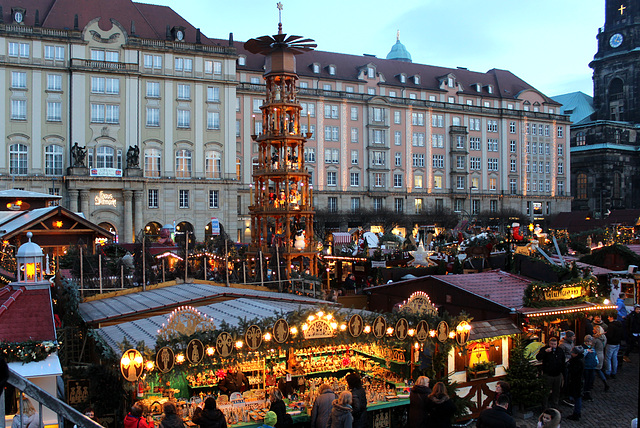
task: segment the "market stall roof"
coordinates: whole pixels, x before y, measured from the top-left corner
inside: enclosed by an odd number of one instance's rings
[[[471,341],[504,336],[513,335],[521,333],[521,330],[515,325],[511,319],[505,318],[496,319],[481,321],[473,321],[470,323],[472,328],[470,333],[469,340]]]
[[[20,287],[5,286],[0,289],[0,342],[52,341],[56,341],[56,334],[53,319],[53,312],[49,287],[33,289],[24,286]]]
[[[232,327],[238,325],[240,319],[247,319],[273,317],[286,313],[302,309],[316,308],[318,302],[311,299],[307,302],[260,300],[249,298],[240,298],[197,307],[199,312],[213,319],[214,325],[218,328],[223,320]],[[164,314],[102,327],[96,330],[99,336],[103,338],[110,347],[117,353],[121,352],[119,345],[125,338],[131,343],[137,343],[142,340],[147,347],[154,348],[158,332],[167,321],[168,314]]]
[[[90,324],[98,324],[102,325],[115,324],[156,315],[166,314],[178,307],[187,305],[199,307],[217,302],[245,298],[265,301],[272,305],[282,302],[294,304],[330,304],[328,302],[294,294],[282,293],[252,289],[219,286],[202,283],[185,283],[161,287],[150,287],[145,291],[139,291],[102,298],[84,302],[79,305],[79,311],[84,321]]]
[[[606,275],[610,273],[615,273],[612,270],[598,266],[577,261],[579,260],[574,256],[563,256],[564,261],[568,265],[573,262],[575,262],[577,267],[581,269],[589,268],[591,270],[592,274],[598,276],[602,275]],[[560,265],[560,259],[555,253],[554,255],[550,255],[550,257],[556,264]]]

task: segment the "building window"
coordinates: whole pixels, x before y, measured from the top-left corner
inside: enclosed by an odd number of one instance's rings
[[[177,87],[177,96],[178,100],[189,100],[191,99],[190,92],[190,85],[186,84],[178,84]]]
[[[11,100],[11,119],[16,120],[26,120],[27,103],[26,100]]]
[[[403,185],[403,178],[402,174],[394,174],[393,178],[394,182],[394,187],[397,188],[401,188]]]
[[[52,144],[53,145],[48,145],[45,149],[45,175],[50,176],[59,176],[63,175],[63,150],[60,146]]]
[[[189,58],[175,58],[174,62],[175,66],[175,71],[178,71],[191,72],[193,68],[193,60]]]
[[[29,58],[30,45],[26,43],[22,43],[8,42],[8,56],[13,57]]]
[[[509,131],[511,134],[515,134],[516,132],[516,123],[515,121],[511,121],[510,123],[509,121]]]
[[[359,154],[358,150],[352,150],[351,153],[351,164],[353,165],[357,165],[359,162]]]
[[[465,189],[465,177],[463,176],[457,176],[456,179],[456,189],[461,190]]]
[[[479,137],[471,137],[469,140],[470,146],[469,144],[469,149],[474,151],[478,151],[481,150],[481,141]]]
[[[209,208],[211,209],[215,209],[219,208],[219,190],[209,190]]]
[[[402,143],[402,138],[401,131],[395,131],[394,134],[394,144],[398,146],[400,146]]]
[[[192,155],[190,150],[185,149],[181,149],[176,151],[176,177],[181,178],[190,178],[192,169]]]
[[[372,159],[371,163],[372,165],[381,166],[385,166],[386,162],[386,153],[383,151],[373,151],[372,154]]]
[[[155,108],[147,107],[146,110],[146,126],[151,127],[159,127],[160,123],[159,124],[160,114],[160,110],[159,108]]]
[[[495,177],[491,177],[490,179],[489,177],[489,189],[490,191],[494,191],[498,188],[496,187],[497,183],[497,179]]]
[[[480,210],[480,200],[474,199],[470,202],[472,203],[471,212],[474,216],[475,215],[479,214]]]
[[[177,127],[180,128],[190,128],[190,110],[178,109],[177,112]]]
[[[338,164],[339,162],[339,150],[337,149],[325,149],[325,163],[330,164]]]
[[[563,126],[558,126],[557,129],[557,137],[559,138],[563,138],[564,136]]]
[[[496,120],[487,120],[487,131],[490,132],[497,132],[498,130],[498,124]]]
[[[220,102],[220,88],[218,87],[208,87],[207,90],[207,101],[210,102],[216,102],[214,103]]]
[[[47,102],[47,121],[54,122],[61,122],[61,102]]]
[[[27,76],[26,72],[22,72],[12,71],[11,74],[11,87],[15,89],[26,89],[27,87]]]
[[[394,124],[400,124],[401,122],[401,111],[394,111]]]
[[[433,155],[432,160],[432,164],[433,168],[444,168],[444,155]]]
[[[179,190],[179,208],[182,209],[188,209],[189,207],[189,190]]]
[[[586,145],[586,133],[584,132],[578,132],[576,135],[576,145],[578,146],[582,146]]]
[[[328,197],[328,211],[332,213],[336,213],[338,210],[337,197]]]
[[[440,128],[444,127],[444,116],[442,115],[432,115],[432,127],[440,127]]]
[[[213,178],[218,179],[222,177],[221,170],[221,153],[218,151],[207,151],[205,157],[205,174],[206,178]]]
[[[412,113],[412,125],[417,126],[424,126],[424,114],[422,113]]]
[[[470,130],[475,131],[480,131],[481,129],[481,119],[471,118],[469,120],[469,124]]]
[[[144,156],[144,165],[145,177],[160,177],[161,167],[161,150],[153,148],[145,149]]]
[[[148,192],[148,208],[152,209],[156,209],[159,208],[159,190],[157,189],[149,189]]]
[[[374,197],[373,200],[373,205],[374,211],[381,211],[383,208],[383,199],[380,197]]]
[[[424,202],[423,198],[416,198],[414,201],[415,213],[417,214],[421,214],[423,211]]]
[[[489,151],[498,152],[498,140],[496,139],[488,139],[487,144],[487,150]]]
[[[496,200],[490,200],[489,211],[493,213],[494,213],[498,211],[498,201]]]
[[[10,146],[10,174],[15,175],[27,175],[28,169],[27,165],[28,161],[28,149],[26,145],[20,144],[14,144]]]
[[[374,187],[384,187],[385,185],[385,174],[383,173],[374,173]]]
[[[220,113],[218,112],[207,112],[207,129],[212,130],[219,130],[220,128]]]
[[[434,188],[437,189],[442,189],[443,185],[443,177],[439,175],[435,175],[434,178]]]
[[[462,199],[455,199],[454,202],[454,212],[460,212],[464,210],[464,200]]]
[[[353,143],[357,143],[358,141],[358,128],[354,128],[351,128],[351,142]]]
[[[351,212],[354,213],[358,212],[360,209],[360,198],[351,198]]]
[[[333,171],[329,171],[328,173],[327,171],[327,185],[330,186],[336,186],[337,184],[337,172]]]
[[[587,189],[587,174],[583,173],[579,173],[577,177],[577,181],[576,198],[579,199],[586,199],[588,198]]]
[[[564,166],[562,162],[559,162],[558,165],[558,174],[562,175],[563,173],[564,175]]]
[[[91,103],[91,123],[102,123],[119,124],[119,105],[105,104],[95,104]]]
[[[96,168],[114,168],[115,162],[115,150],[108,146],[101,146],[96,149]]]
[[[159,98],[160,96],[160,83],[158,82],[146,82],[146,97],[151,98]]]
[[[481,166],[481,158],[479,157],[470,157],[470,169],[473,170],[480,170]]]
[[[558,156],[563,156],[564,152],[564,145],[562,144],[558,144],[557,153],[558,151]]]
[[[402,213],[404,210],[404,199],[400,198],[395,198],[394,201],[394,209],[396,213]]]
[[[59,46],[45,45],[44,52],[44,56],[45,60],[50,60],[63,61],[65,56],[65,52],[64,47]]]
[[[412,156],[412,166],[415,167],[424,167],[424,154],[422,153],[413,153]]]
[[[511,194],[517,194],[517,179],[510,179],[509,185]]]
[[[418,175],[414,176],[414,187],[418,189],[419,189],[423,187],[423,176],[421,175]]]
[[[401,167],[402,165],[401,158],[401,154],[400,152],[396,152],[394,156],[395,160],[395,163],[394,163],[396,167]]]
[[[61,75],[53,74],[48,74],[47,77],[47,90],[50,91],[62,91],[62,77]]]
[[[498,159],[496,158],[488,158],[488,160],[487,167],[488,171],[498,171]]]
[[[517,160],[515,159],[511,159],[510,162],[510,172],[517,172]]]
[[[425,134],[421,132],[414,132],[412,136],[412,145],[415,147],[423,147],[425,143]],[[432,135],[432,139],[433,137],[435,135]]]
[[[384,130],[380,130],[376,129],[374,130],[373,131],[373,143],[376,144],[385,144],[386,142],[386,137],[385,139],[386,134]],[[424,143],[424,138],[422,140]]]
[[[308,148],[304,148],[304,159],[305,163],[315,163],[316,161],[315,148],[307,147]]]
[[[516,153],[516,147],[517,149],[516,141],[514,140],[510,140],[510,152],[512,153]]]
[[[350,175],[350,186],[355,187],[359,186],[360,184],[360,179],[359,181],[360,175],[358,172],[351,172]]]

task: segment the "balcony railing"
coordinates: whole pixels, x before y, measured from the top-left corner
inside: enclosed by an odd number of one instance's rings
[[[88,69],[95,69],[115,71],[120,71],[135,72],[139,71],[139,65],[136,63],[126,63],[105,61],[93,60],[80,59],[76,58],[71,58],[71,68]]]
[[[38,426],[43,426],[43,406],[54,412],[58,417],[58,427],[65,427],[65,420],[80,427],[89,428],[102,428],[102,425],[98,424],[70,406],[63,401],[53,396],[44,390],[18,374],[12,370],[8,368],[8,384],[14,386],[20,393],[21,398],[23,393],[38,402],[38,412],[40,419]],[[2,415],[0,418],[0,428],[5,428],[5,403],[4,390],[2,390],[0,396],[0,411]],[[22,399],[21,400],[19,408],[23,408]],[[22,423],[19,427],[22,428]]]

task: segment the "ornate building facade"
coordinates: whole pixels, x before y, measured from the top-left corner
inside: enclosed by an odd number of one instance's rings
[[[572,187],[574,196],[573,209],[592,211],[596,217],[604,216],[610,209],[640,208],[640,158],[638,154],[638,127],[640,123],[640,40],[640,6],[636,1],[620,0],[606,0],[605,5],[605,26],[598,31],[598,49],[590,66],[593,70],[593,86],[594,90],[593,107],[595,111],[590,118],[577,123],[572,127],[571,140],[571,157]]]
[[[0,162],[0,189],[14,188],[61,195],[64,206],[117,233],[121,242],[130,242],[142,231],[153,234],[163,225],[173,224],[202,241],[211,231],[211,220],[215,217],[238,243],[251,241],[250,190],[254,168],[259,165],[259,145],[251,136],[263,133],[264,57],[246,51],[240,42],[208,38],[169,8],[121,0],[87,2],[81,10],[71,0],[36,0],[20,7],[1,0],[0,43],[1,112],[0,127],[5,161]],[[445,207],[468,215],[511,208],[539,218],[569,209],[569,121],[560,113],[558,104],[507,70],[492,69],[485,73],[416,64],[401,56],[404,51],[396,45],[391,59],[315,51],[296,56],[302,133],[311,133],[303,154],[317,208],[346,213],[363,209],[390,209],[400,213],[418,213]]]

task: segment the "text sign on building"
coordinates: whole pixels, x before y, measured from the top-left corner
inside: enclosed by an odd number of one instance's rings
[[[111,168],[91,168],[90,171],[90,176],[111,177],[122,177],[122,171],[121,169]]]
[[[211,219],[212,235],[220,235],[220,226],[219,221],[217,218],[213,217]]]
[[[545,290],[544,295],[545,300],[567,300],[577,298],[581,296],[583,290],[581,286],[576,286],[574,287],[565,287],[561,289],[557,290]]]
[[[105,205],[109,206],[116,207],[117,201],[113,194],[107,193],[103,193],[105,192],[101,191],[94,197],[94,202],[96,206],[101,206]]]

